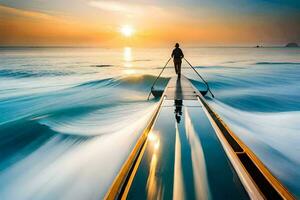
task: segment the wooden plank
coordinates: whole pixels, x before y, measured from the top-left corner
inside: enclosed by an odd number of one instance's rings
[[[166,99],[171,100],[197,100],[197,94],[195,90],[192,86],[190,82],[186,77],[182,75],[181,78],[176,77],[172,77],[167,86],[165,93]]]

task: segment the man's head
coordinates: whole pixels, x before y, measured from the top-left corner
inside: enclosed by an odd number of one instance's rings
[[[176,43],[175,46],[177,49],[179,47],[179,43]]]

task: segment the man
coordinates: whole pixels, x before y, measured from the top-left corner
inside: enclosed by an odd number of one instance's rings
[[[173,59],[174,63],[175,71],[179,78],[180,78],[181,73],[181,69],[182,59],[184,56],[183,52],[182,51],[179,47],[179,45],[177,42],[175,45],[175,49],[173,51],[171,56]]]

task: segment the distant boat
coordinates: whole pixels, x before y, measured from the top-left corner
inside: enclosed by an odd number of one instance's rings
[[[289,43],[285,46],[288,47],[298,47],[300,46],[296,43]]]

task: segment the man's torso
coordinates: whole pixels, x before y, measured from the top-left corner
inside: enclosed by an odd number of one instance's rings
[[[182,50],[180,48],[176,48],[174,49],[172,55],[173,53],[173,58],[176,59],[181,59],[183,55]]]

